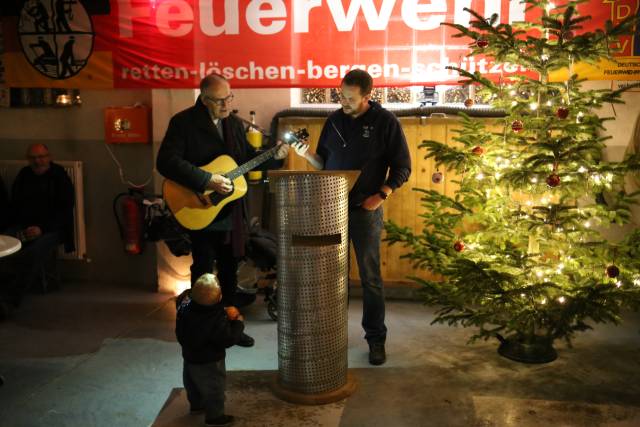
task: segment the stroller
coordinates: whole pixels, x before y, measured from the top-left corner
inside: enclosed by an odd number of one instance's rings
[[[246,246],[246,258],[239,263],[238,274],[238,289],[236,295],[236,305],[240,307],[245,306],[255,301],[258,292],[264,293],[264,299],[267,304],[268,315],[272,320],[277,321],[277,276],[276,272],[277,262],[277,240],[273,234],[261,228],[257,218],[253,218],[250,223],[249,236]]]

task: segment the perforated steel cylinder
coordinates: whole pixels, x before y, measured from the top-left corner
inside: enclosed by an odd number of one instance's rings
[[[309,174],[278,177],[274,183],[278,222],[278,379],[280,386],[293,392],[309,394],[330,392],[344,386],[347,381],[348,353],[347,305],[348,265],[348,182],[344,176]]]

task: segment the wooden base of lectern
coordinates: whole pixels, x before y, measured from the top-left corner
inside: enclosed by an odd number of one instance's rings
[[[338,389],[329,392],[309,394],[301,393],[285,389],[278,382],[277,373],[275,376],[271,384],[271,389],[277,397],[287,402],[306,405],[321,405],[336,402],[345,399],[354,393],[357,388],[357,382],[351,373],[347,373],[347,381],[345,385]]]

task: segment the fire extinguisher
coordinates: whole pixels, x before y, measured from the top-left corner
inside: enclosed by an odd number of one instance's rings
[[[141,188],[129,188],[128,192],[118,194],[115,198],[113,204],[113,209],[124,245],[124,249],[126,253],[134,255],[141,254],[143,249],[143,239],[144,209],[143,202],[144,196]]]

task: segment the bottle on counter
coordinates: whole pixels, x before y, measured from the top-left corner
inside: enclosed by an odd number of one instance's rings
[[[252,146],[258,150],[262,147],[262,133],[253,127],[249,126],[247,130],[246,137],[248,141]],[[249,181],[256,182],[262,180],[262,171],[250,171],[248,174]],[[250,120],[252,124],[256,125],[256,113],[252,110],[250,113]]]

